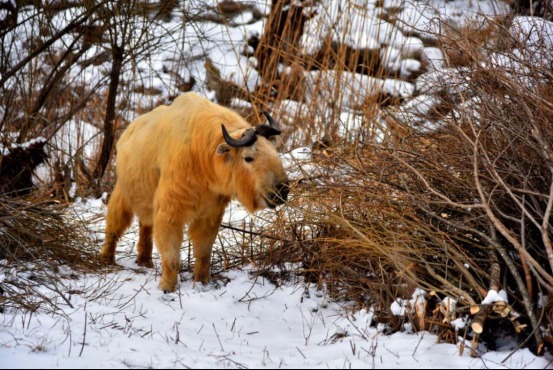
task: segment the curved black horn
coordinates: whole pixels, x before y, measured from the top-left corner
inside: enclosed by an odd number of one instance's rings
[[[256,132],[257,134],[266,138],[270,138],[272,136],[280,135],[281,131],[278,129],[276,121],[272,118],[268,112],[264,111],[262,111],[262,112],[266,117],[269,123],[269,125],[264,124],[256,127]]]
[[[270,123],[270,127],[274,128],[274,129],[278,130],[277,124],[273,117],[266,111],[262,111],[262,112],[266,117],[269,123]]]
[[[226,129],[224,125],[222,125],[222,130],[224,139],[226,143],[232,147],[238,148],[243,147],[247,147],[252,145],[257,141],[256,131],[252,128],[246,130],[240,139],[236,139],[232,138]]]

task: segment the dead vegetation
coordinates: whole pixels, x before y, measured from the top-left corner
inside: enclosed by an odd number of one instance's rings
[[[24,197],[9,197],[4,194],[0,198],[0,256],[3,278],[0,282],[0,310],[12,310],[23,309],[33,312],[39,309],[49,312],[61,313],[52,294],[66,300],[67,291],[60,287],[61,280],[77,278],[81,274],[99,271],[102,267],[96,260],[96,242],[84,223],[71,217],[65,213],[65,206],[36,195]]]
[[[308,280],[326,284],[334,298],[357,301],[361,307],[374,307],[381,322],[393,323],[393,330],[401,330],[406,321],[418,330],[433,330],[443,339],[457,344],[458,336],[473,339],[472,353],[477,356],[479,340],[494,350],[498,341],[509,339],[540,354],[551,341],[551,305],[536,305],[542,296],[552,294],[553,276],[551,217],[553,206],[553,143],[550,128],[553,111],[553,77],[548,62],[530,57],[532,51],[511,36],[512,48],[497,50],[464,38],[465,68],[459,72],[456,93],[448,98],[450,107],[423,117],[435,123],[436,130],[422,132],[402,115],[388,114],[388,135],[380,142],[342,142],[315,153],[313,165],[319,169],[313,178],[304,179],[294,189],[293,207],[302,210],[301,217],[274,226],[274,232],[287,240],[271,248],[266,256],[268,265],[282,266],[284,261],[297,261]],[[416,287],[426,290],[421,306],[410,301],[405,316],[397,318],[390,308],[398,296],[408,301]],[[489,291],[505,291],[505,300],[484,303]],[[452,320],[461,319],[469,330],[457,332]],[[451,299],[457,303],[453,308],[443,302]],[[441,91],[452,91],[450,81]],[[482,47],[489,57],[483,62]]]

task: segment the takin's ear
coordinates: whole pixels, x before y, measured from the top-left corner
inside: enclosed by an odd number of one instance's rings
[[[232,147],[226,143],[221,143],[223,144],[219,144],[216,151],[216,154],[220,156],[224,155],[228,153],[232,150]]]

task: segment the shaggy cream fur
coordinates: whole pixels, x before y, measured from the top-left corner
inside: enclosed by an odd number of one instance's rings
[[[189,236],[194,246],[195,265],[194,270],[195,281],[207,282],[210,277],[211,252],[226,206],[234,195],[250,213],[274,204],[270,203],[288,182],[281,161],[273,144],[261,135],[252,146],[241,148],[234,148],[225,143],[221,127],[223,123],[232,137],[238,138],[252,126],[237,114],[194,93],[187,93],[180,96],[169,106],[161,106],[137,118],[125,131],[118,142],[116,164],[117,182],[109,200],[106,227],[106,237],[101,254],[102,261],[114,264],[116,244],[132,221],[134,215],[138,216],[140,227],[137,263],[142,266],[152,267],[152,238],[160,252],[162,263],[162,276],[159,287],[165,291],[174,291],[177,286],[184,225],[188,225]]]

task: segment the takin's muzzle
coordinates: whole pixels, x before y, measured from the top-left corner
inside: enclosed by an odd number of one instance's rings
[[[268,207],[272,209],[276,208],[276,206],[283,204],[287,199],[289,192],[289,183],[287,179],[285,181],[278,184],[273,192],[270,192],[266,198]]]

